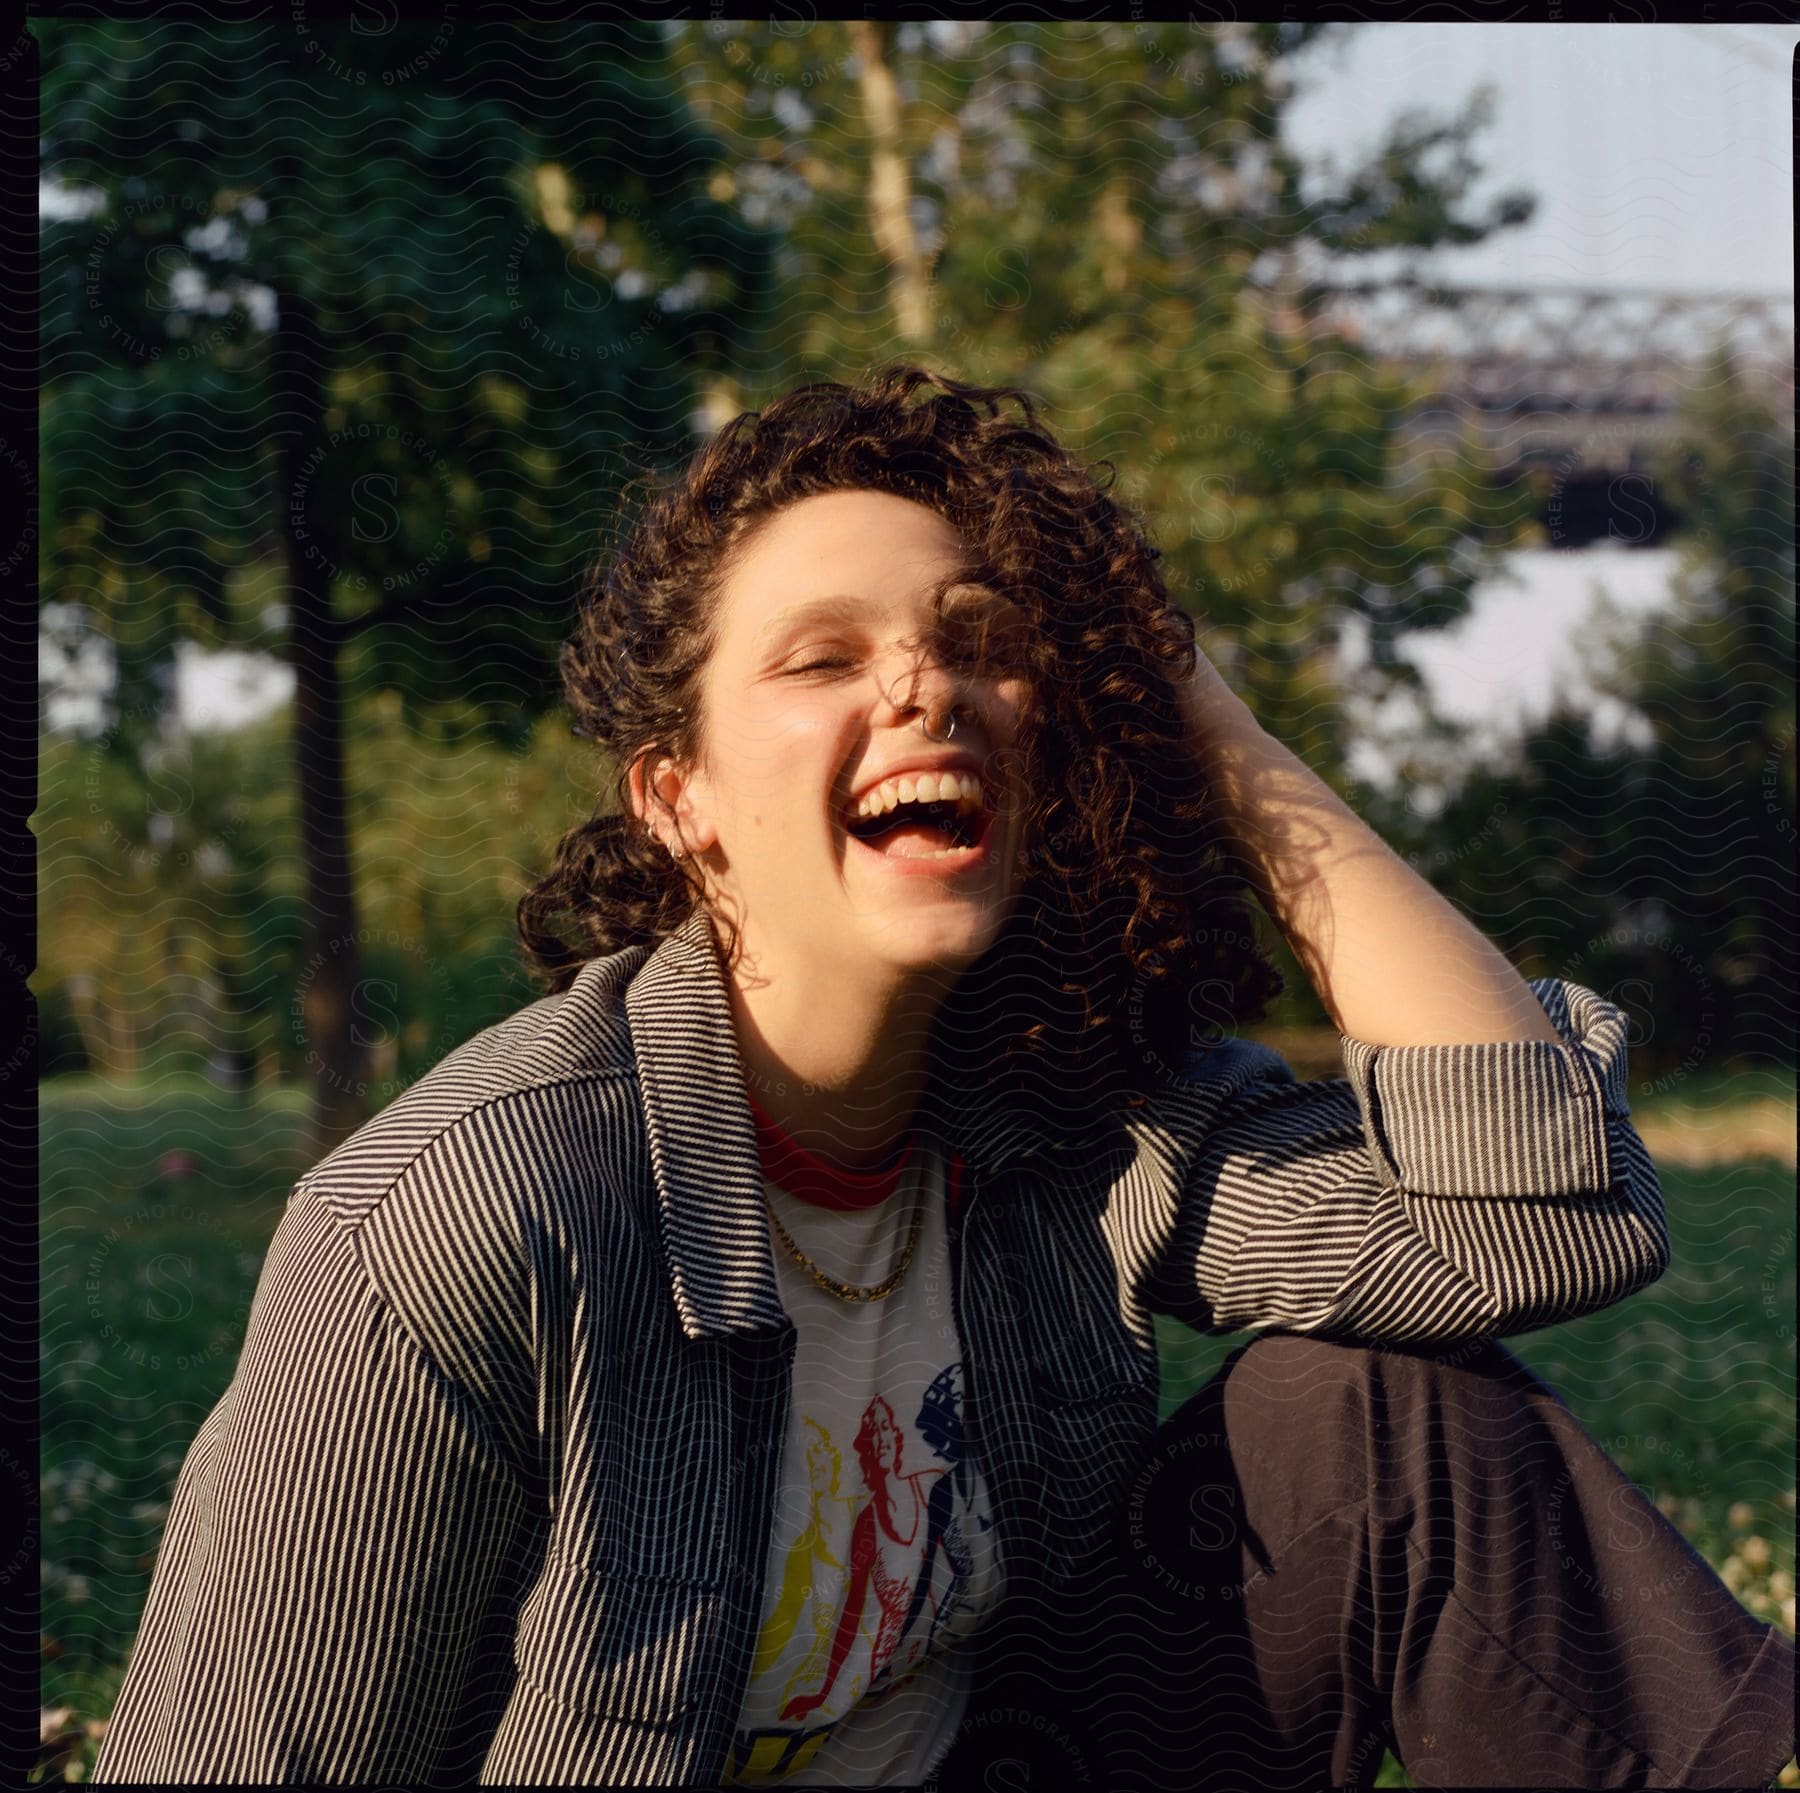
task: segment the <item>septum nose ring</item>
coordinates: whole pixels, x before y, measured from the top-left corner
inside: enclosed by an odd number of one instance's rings
[[[952,703],[945,715],[945,726],[943,734],[934,734],[930,726],[930,718],[928,713],[922,713],[920,720],[921,729],[926,739],[941,744],[949,741],[955,734],[957,723],[957,711],[960,706]]]

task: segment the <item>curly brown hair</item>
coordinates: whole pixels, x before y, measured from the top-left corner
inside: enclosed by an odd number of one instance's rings
[[[582,589],[578,627],[559,657],[564,691],[578,731],[596,741],[617,769],[610,804],[561,839],[553,866],[520,899],[517,928],[532,976],[550,992],[565,989],[588,959],[668,937],[705,898],[697,875],[672,859],[630,810],[628,770],[650,748],[692,765],[704,746],[699,692],[727,572],[755,529],[787,504],[826,492],[869,488],[916,500],[956,527],[968,554],[963,576],[995,590],[1029,619],[1012,637],[1031,694],[1017,748],[1026,796],[1024,881],[1006,928],[945,1002],[932,1045],[950,1077],[1014,1079],[1020,1100],[1042,1104],[1063,1124],[1118,1100],[1138,1107],[1145,1083],[1179,1074],[1193,1047],[1198,1019],[1223,1032],[1262,1017],[1284,981],[1256,938],[1243,879],[1213,830],[1202,775],[1185,746],[1177,688],[1196,668],[1194,622],[1170,600],[1148,535],[1132,509],[1109,494],[1114,468],[1085,469],[1040,421],[1034,401],[1019,388],[974,386],[907,364],[888,365],[857,384],[808,383],[722,427],[678,473],[637,481],[635,517],[616,552],[599,555]],[[574,924],[576,944],[551,930],[564,917]]]

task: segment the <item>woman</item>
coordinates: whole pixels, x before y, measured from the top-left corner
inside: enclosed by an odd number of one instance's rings
[[[617,807],[572,832],[519,918],[551,993],[469,1041],[300,1181],[270,1251],[234,1382],[190,1450],[98,1778],[641,1784],[994,1784],[1043,1764],[1047,1785],[1368,1783],[1387,1744],[1439,1784],[1720,1784],[1773,1775],[1791,1747],[1791,1649],[1750,1617],[1497,1337],[1617,1302],[1667,1267],[1660,1188],[1626,1111],[1623,1018],[1595,993],[1554,977],[1529,983],[1256,722],[1199,653],[1138,528],[1039,424],[1029,401],[895,367],[861,387],[807,387],[728,427],[655,499],[588,595],[562,670],[577,719],[620,769]],[[1284,930],[1345,1035],[1346,1078],[1299,1084],[1276,1054],[1233,1037],[1280,986],[1250,934],[1245,884]],[[1170,1425],[1156,1431],[1155,1313],[1258,1335]],[[818,1499],[821,1439],[863,1484]]]

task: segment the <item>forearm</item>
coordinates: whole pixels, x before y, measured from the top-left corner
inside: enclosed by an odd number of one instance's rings
[[[1368,827],[1298,756],[1268,734],[1203,659],[1193,709],[1197,749],[1211,789],[1222,831],[1259,899],[1288,942],[1340,1031],[1369,1044],[1395,1046],[1559,1039],[1533,993],[1502,952]]]

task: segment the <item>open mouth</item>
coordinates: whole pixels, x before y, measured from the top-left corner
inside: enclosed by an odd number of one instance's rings
[[[845,823],[851,838],[885,857],[916,859],[951,858],[978,853],[994,820],[993,812],[983,807],[972,808],[951,802],[906,803],[877,816],[852,817]]]

